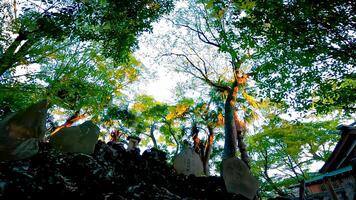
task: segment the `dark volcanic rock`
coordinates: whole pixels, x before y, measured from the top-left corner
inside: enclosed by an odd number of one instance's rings
[[[141,155],[134,151],[127,152],[120,143],[112,143],[109,145],[99,140],[95,146],[94,154],[89,155],[78,153],[62,153],[50,147],[49,143],[40,143],[39,148],[39,153],[28,159],[13,161],[0,162],[0,199],[9,200],[16,199],[41,199],[45,198],[52,199],[87,199],[110,200],[133,199],[151,199],[155,200],[168,199],[182,199],[186,200],[193,199],[245,199],[236,195],[228,194],[225,188],[223,179],[220,177],[201,177],[177,175],[172,166],[168,165],[166,161],[166,153],[156,149],[147,150]]]

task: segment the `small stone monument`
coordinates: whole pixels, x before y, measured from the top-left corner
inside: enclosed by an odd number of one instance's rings
[[[252,200],[256,195],[258,188],[258,183],[255,177],[252,176],[246,164],[241,160],[237,158],[233,157],[222,161],[223,171],[223,177],[227,191],[231,193],[240,194]]]
[[[48,105],[47,100],[44,100],[32,105],[26,109],[13,113],[9,115],[4,119],[0,123],[0,160],[14,160],[27,158],[32,156],[37,153],[39,148],[38,141],[43,139],[45,133],[46,127],[45,127]]]
[[[201,160],[198,154],[192,148],[188,147],[179,153],[175,159],[173,164],[176,171],[180,174],[188,175],[192,174],[196,176],[200,176],[204,174],[203,169],[203,165]]]
[[[55,148],[63,152],[72,152],[90,154],[94,152],[95,145],[98,139],[99,134],[100,130],[97,126],[90,121],[87,121],[82,124],[78,126],[69,127],[67,128],[63,128],[56,133],[50,137],[50,144]]]
[[[141,139],[139,137],[133,136],[128,136],[127,139],[129,142],[127,149],[127,151],[129,151],[136,150],[139,143]]]

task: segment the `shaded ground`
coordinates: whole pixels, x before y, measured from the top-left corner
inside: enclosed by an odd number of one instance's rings
[[[19,161],[0,162],[0,199],[37,199],[41,198],[58,199],[101,199],[110,200],[133,199],[209,199],[243,199],[245,198],[226,193],[223,180],[219,177],[200,177],[177,175],[172,167],[167,164],[164,152],[151,151],[147,151],[140,155],[136,152],[126,152],[124,148],[118,144],[108,145],[100,141],[96,145],[95,151],[92,155],[88,155],[77,153],[61,153],[50,147],[48,143],[41,143],[39,153],[31,158]]]

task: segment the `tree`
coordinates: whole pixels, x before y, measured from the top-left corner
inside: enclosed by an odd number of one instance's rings
[[[50,41],[61,42],[68,38],[72,41],[93,42],[100,46],[100,50],[102,54],[117,61],[125,61],[128,57],[130,53],[137,45],[137,37],[141,32],[150,30],[152,22],[156,20],[163,14],[168,12],[172,7],[172,1],[149,0],[137,1],[134,3],[127,1],[115,1],[111,0],[99,1],[73,1],[58,1],[24,2],[19,5],[22,9],[23,13],[18,17],[6,20],[13,20],[10,22],[4,20],[1,22],[5,25],[4,21],[12,27],[11,32],[17,37],[10,43],[2,43],[2,47],[0,57],[0,76],[10,69],[20,65],[26,64],[37,63],[38,59],[52,52],[45,48],[44,44]]]
[[[270,122],[262,127],[262,130],[256,134],[248,138],[249,146],[249,152],[254,159],[252,170],[260,179],[262,194],[268,197],[272,197],[276,194],[285,197],[288,193],[287,187],[293,184],[296,184],[302,180],[308,179],[312,176],[311,169],[311,165],[317,162],[325,162],[331,153],[339,137],[336,133],[336,127],[339,120],[310,122],[290,122],[276,116],[269,118]]]
[[[96,121],[103,115],[106,108],[110,106],[114,100],[120,98],[122,92],[128,85],[137,80],[141,70],[141,65],[134,57],[130,56],[129,60],[125,63],[119,63],[111,59],[106,58],[102,55],[97,53],[97,48],[83,44],[78,42],[75,49],[69,48],[60,49],[56,52],[52,52],[51,56],[43,58],[42,63],[37,72],[31,72],[25,73],[15,76],[7,76],[8,78],[0,84],[0,89],[11,91],[4,95],[0,95],[0,99],[8,102],[9,96],[17,95],[12,103],[7,104],[11,111],[25,107],[41,98],[48,98],[55,107],[51,110],[57,110],[64,109],[71,122],[70,124],[74,123],[73,119],[81,119],[84,115],[91,118]],[[19,105],[20,99],[27,100]],[[64,123],[61,127],[70,125],[68,123]],[[59,127],[52,127],[55,129]]]
[[[79,2],[75,1],[36,1],[14,2],[14,4],[1,3],[1,8],[4,12],[0,22],[2,27],[0,45],[0,91],[7,91],[6,95],[0,95],[1,102],[4,106],[1,112],[2,117],[9,113],[25,107],[41,98],[49,98],[53,104],[57,105],[54,110],[65,109],[69,117],[61,127],[72,124],[77,115],[81,116],[86,115],[97,121],[114,99],[118,98],[124,88],[129,84],[136,80],[141,70],[139,62],[130,54],[137,46],[137,38],[141,32],[149,31],[153,22],[172,8],[172,1],[138,1],[134,4],[123,1],[108,1]],[[18,17],[11,9],[20,6],[21,13]],[[27,70],[22,75],[17,72]]]
[[[215,11],[211,9],[208,5],[194,1],[189,1],[188,5],[182,7],[173,15],[175,19],[171,21],[176,28],[187,33],[187,37],[182,38],[178,36],[174,44],[175,46],[180,44],[179,48],[175,47],[171,53],[164,54],[169,57],[177,63],[176,69],[181,72],[188,74],[212,88],[221,95],[221,99],[225,102],[224,109],[225,136],[224,159],[236,156],[236,150],[238,146],[243,161],[249,166],[249,161],[242,135],[244,129],[242,121],[245,116],[253,115],[257,118],[256,110],[258,105],[249,93],[252,93],[252,89],[247,87],[249,77],[247,64],[249,63],[250,54],[249,49],[244,49],[236,50],[230,39],[226,38],[227,31],[225,28],[227,21],[216,15]],[[239,145],[235,144],[238,138]],[[180,60],[176,60],[177,56]],[[219,20],[214,20],[219,17]]]
[[[214,8],[222,10],[231,9],[230,22],[235,29],[240,31],[237,35],[233,30],[227,35],[234,45],[243,40],[247,41],[246,48],[252,48],[254,63],[252,69],[252,75],[260,90],[260,95],[277,102],[285,101],[296,110],[301,111],[312,109],[317,113],[324,114],[334,111],[335,109],[343,111],[347,114],[353,113],[355,109],[354,100],[356,95],[351,91],[355,86],[355,60],[353,55],[355,51],[355,38],[354,31],[355,17],[355,2],[342,0],[317,2],[311,1],[285,1],[275,0],[273,1],[213,1]],[[215,6],[216,3],[221,7]]]
[[[327,3],[314,3],[309,6],[309,2],[261,1],[244,1],[204,0],[202,1],[190,1],[186,4],[181,5],[170,21],[188,36],[178,38],[173,45],[177,45],[181,40],[183,44],[166,55],[181,58],[178,70],[186,73],[225,94],[225,146],[224,154],[226,158],[235,156],[236,138],[242,135],[238,117],[241,116],[242,109],[237,106],[241,101],[240,94],[255,110],[258,106],[251,96],[258,95],[262,98],[268,97],[272,100],[278,102],[284,101],[287,105],[301,111],[305,111],[319,105],[326,111],[331,110],[323,105],[331,105],[346,98],[346,103],[342,105],[344,112],[353,108],[353,99],[351,93],[339,94],[335,92],[349,91],[354,86],[353,75],[354,60],[348,56],[354,49],[353,41],[355,36],[349,36],[352,29],[354,8],[353,3],[346,1],[339,1]],[[239,149],[243,160],[248,163],[244,143],[239,143]],[[258,89],[255,94],[250,91],[246,92],[246,83],[254,84]],[[332,88],[333,92],[324,92],[328,88]],[[215,51],[218,52],[214,54],[203,50]],[[333,14],[339,17],[333,21]],[[317,112],[324,113],[320,108]],[[342,52],[347,52],[341,56]],[[327,95],[332,95],[323,99]],[[195,39],[189,38],[195,36]]]
[[[157,128],[165,118],[167,114],[168,110],[168,105],[155,101],[153,97],[145,95],[141,95],[137,97],[136,96],[136,100],[131,110],[134,115],[137,116],[136,132],[143,134],[144,134],[149,137],[152,141],[153,145],[154,148],[158,148],[158,145],[157,140],[154,134],[154,133]]]
[[[184,136],[181,129],[180,118],[186,111],[191,103],[190,101],[183,101],[179,102],[175,105],[170,105],[156,101],[153,97],[146,95],[138,95],[127,106],[118,106],[112,105],[107,109],[103,119],[103,124],[108,128],[112,128],[122,134],[140,136],[142,140],[140,144],[146,147],[150,139],[152,142],[154,148],[167,150],[167,147],[175,147],[174,155],[177,155],[183,142],[182,137]],[[155,130],[158,130],[158,134],[155,134]]]
[[[193,147],[196,153],[198,153],[200,157],[203,164],[203,170],[205,175],[209,175],[209,162],[211,158],[211,154],[215,140],[216,134],[216,128],[223,125],[223,120],[222,109],[212,103],[213,98],[211,98],[209,102],[205,102],[202,100],[193,106],[189,108],[184,117],[185,119],[190,121],[190,134],[189,134],[193,141]],[[201,132],[205,133],[205,137],[200,134]]]

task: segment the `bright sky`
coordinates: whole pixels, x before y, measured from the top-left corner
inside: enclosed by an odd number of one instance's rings
[[[153,96],[157,100],[163,102],[172,103],[174,100],[174,89],[178,82],[182,79],[181,75],[177,75],[170,66],[165,65],[161,65],[157,60],[160,55],[158,49],[154,46],[150,40],[158,33],[169,31],[169,27],[161,21],[154,24],[153,29],[153,33],[144,33],[140,38],[139,45],[140,49],[134,53],[136,57],[145,67],[149,69],[149,73],[153,76],[147,78],[144,82],[140,83],[140,90],[145,94]]]

